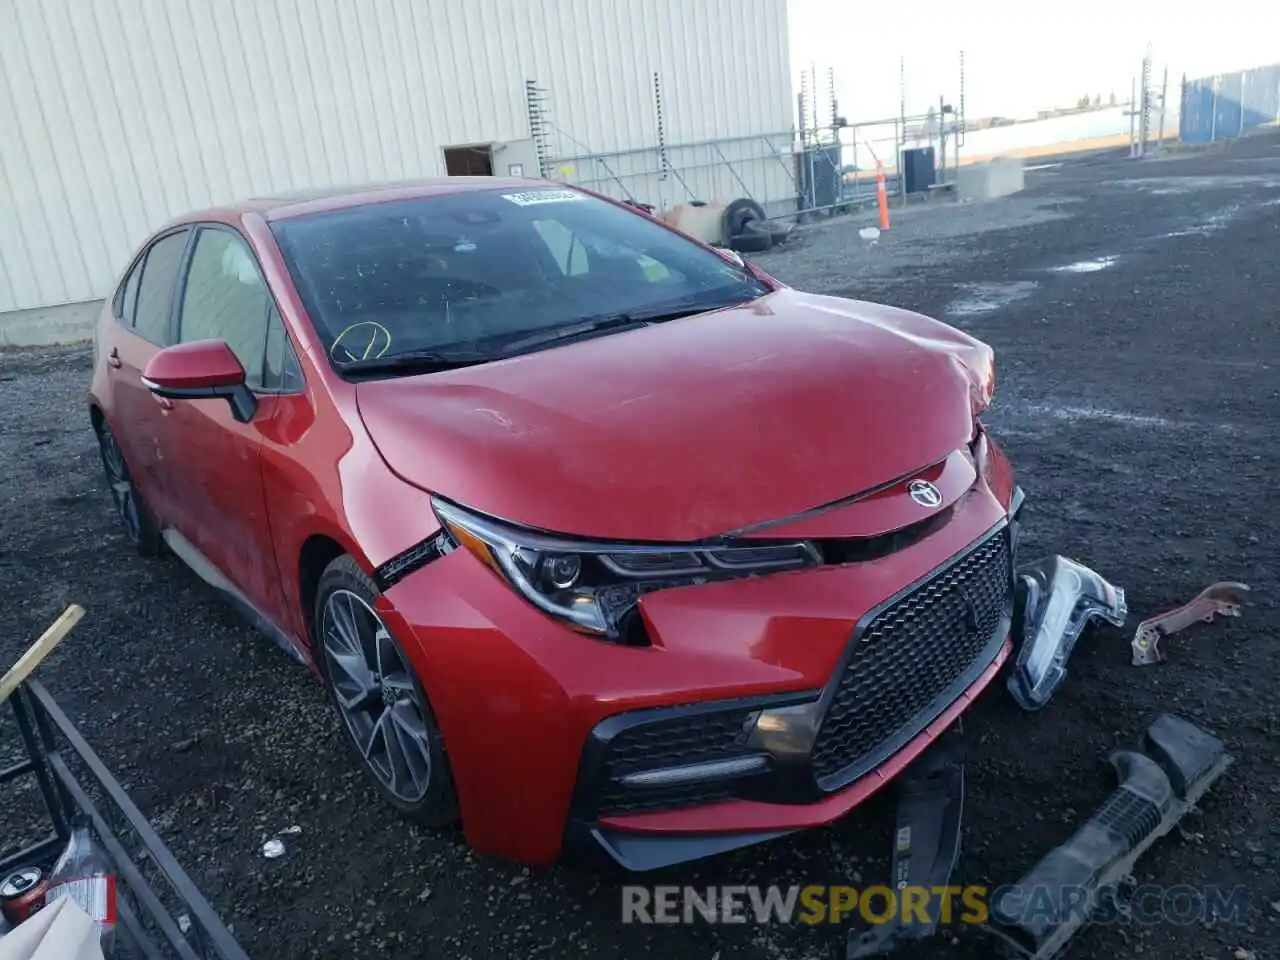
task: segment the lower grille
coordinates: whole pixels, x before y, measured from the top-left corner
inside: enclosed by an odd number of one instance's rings
[[[843,669],[814,746],[812,758],[815,777],[824,789],[837,789],[883,760],[883,754],[920,733],[959,693],[955,686],[980,666],[1011,607],[1012,583],[1009,531],[1007,525],[963,557],[886,607],[853,636],[851,655]]]
[[[736,794],[733,784],[702,783],[665,787],[657,790],[627,789],[615,784],[607,784],[601,795],[597,812],[602,815],[630,814],[663,810],[677,807],[684,808],[707,804],[733,798]]]
[[[600,813],[638,812],[673,806],[686,806],[717,801],[732,795],[732,790],[723,783],[688,784],[658,788],[626,787],[617,782],[619,778],[634,772],[730,758],[748,753],[745,745],[748,724],[755,714],[754,710],[742,709],[681,715],[635,726],[620,732],[609,741],[598,804]]]

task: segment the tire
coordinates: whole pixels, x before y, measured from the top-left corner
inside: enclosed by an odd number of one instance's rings
[[[156,556],[164,552],[158,521],[135,486],[121,447],[104,420],[94,426],[108,488],[128,541],[138,553],[144,556]]]
[[[313,621],[315,660],[325,681],[349,745],[367,777],[388,804],[403,815],[429,828],[452,826],[459,819],[456,798],[444,743],[422,684],[403,648],[374,610],[379,590],[353,559],[347,554],[332,561],[319,579]],[[367,676],[363,678],[348,634],[358,633]],[[354,630],[348,630],[347,612]]]
[[[756,202],[748,198],[739,198],[730,202],[725,208],[722,215],[722,232],[724,237],[731,240],[745,233],[747,222],[753,220],[766,220],[765,210]]]

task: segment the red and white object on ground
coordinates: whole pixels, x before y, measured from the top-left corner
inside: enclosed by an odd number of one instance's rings
[[[71,898],[63,897],[57,903],[37,912],[11,932],[0,935],[0,960],[105,960],[97,926]]]
[[[77,816],[71,820],[71,835],[67,845],[51,872],[45,903],[51,906],[61,898],[70,898],[92,919],[98,929],[104,953],[110,957],[113,947],[117,913],[116,894],[116,880],[107,857],[94,837],[91,819],[85,816]]]

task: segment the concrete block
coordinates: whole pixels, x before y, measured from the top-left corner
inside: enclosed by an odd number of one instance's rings
[[[1017,157],[999,157],[988,162],[961,166],[956,173],[956,193],[962,199],[989,200],[1019,192],[1024,188],[1025,180],[1022,160]]]
[[[103,306],[103,300],[91,301],[0,313],[0,347],[20,347],[70,344],[92,339],[95,321]]]

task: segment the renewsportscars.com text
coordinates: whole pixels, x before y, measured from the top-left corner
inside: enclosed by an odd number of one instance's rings
[[[1092,911],[1090,892],[1082,887],[1005,887],[990,889],[984,886],[908,887],[896,890],[882,885],[863,888],[835,885],[681,887],[628,885],[621,888],[623,923],[660,924],[726,923],[837,924],[857,918],[872,926],[892,921],[982,925],[989,920],[989,904],[1010,893],[1023,922],[1039,919],[1055,923],[1090,914],[1092,923],[1184,924],[1248,922],[1251,898],[1246,888],[1141,885],[1119,897],[1103,896]]]

